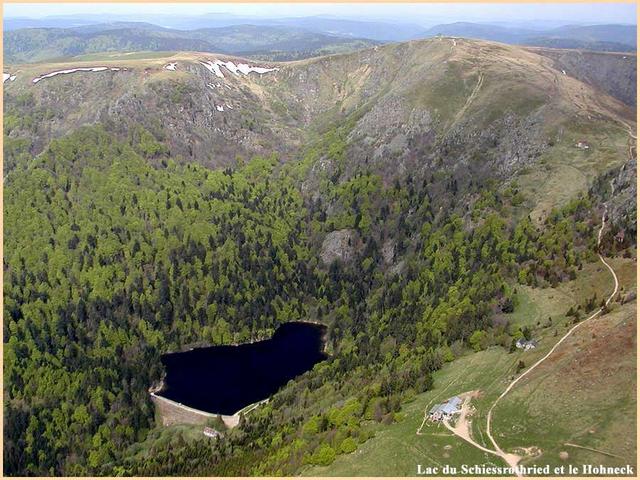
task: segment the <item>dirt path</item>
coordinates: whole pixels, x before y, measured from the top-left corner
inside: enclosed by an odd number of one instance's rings
[[[469,107],[476,97],[482,86],[483,81],[484,77],[483,73],[480,73],[476,85],[467,99],[465,103],[455,116],[445,135],[449,133],[452,129],[464,115]]]
[[[495,400],[488,412],[487,416],[486,433],[497,452],[504,453],[494,438],[491,433],[491,423],[493,410],[501,399],[508,394],[515,385],[554,353],[557,348],[577,329],[596,318],[600,315],[604,308],[602,307],[585,320],[577,324],[568,331],[549,351],[549,352],[518,377],[510,383],[500,396]],[[614,279],[614,288],[611,294],[604,303],[606,307],[614,297],[618,291],[619,283],[616,273],[608,263],[604,259],[601,254],[598,254],[600,261],[608,268]],[[598,232],[598,247],[600,244],[602,233],[605,226],[606,218],[606,209],[602,216],[601,226]]]
[[[624,459],[624,457],[608,452],[589,447],[587,447],[571,443],[564,443],[564,445],[595,452],[603,455],[617,458],[622,459]]]
[[[479,392],[469,392],[459,395],[463,402],[458,419],[454,427],[446,419],[443,423],[452,433],[479,449],[487,453],[500,457],[511,467],[516,469],[518,464],[522,457],[517,455],[495,450],[491,450],[474,441],[471,435],[471,421],[469,417],[471,407],[470,402],[471,398]]]
[[[471,435],[471,423],[468,419],[470,396],[465,396],[460,415],[455,427],[451,426],[447,420],[443,422],[446,428],[459,437],[481,450],[501,457],[514,471],[517,476],[522,476],[517,467],[522,457],[511,453],[504,452],[491,434],[491,425],[493,410],[502,398],[506,396],[516,384],[553,354],[558,347],[576,330],[586,323],[590,322],[601,314],[618,292],[619,288],[619,280],[613,268],[607,263],[602,255],[598,253],[599,259],[611,273],[615,284],[613,290],[605,302],[605,307],[600,308],[585,320],[572,327],[545,355],[509,384],[503,392],[492,404],[487,414],[486,433],[495,450],[491,450],[475,442]],[[477,84],[467,101],[459,113],[463,113],[474,99],[482,84],[482,73]],[[597,240],[598,248],[600,245],[603,231],[606,223],[607,209],[605,204],[605,210],[601,219],[601,225],[598,231]],[[428,407],[426,407],[423,422],[416,432],[419,436],[428,416]],[[636,141],[636,137],[628,123],[622,122],[627,127],[630,138]],[[607,455],[609,453],[568,443],[566,445],[595,451]],[[634,151],[631,145],[629,151],[630,158],[633,158]],[[611,186],[613,191],[613,180]],[[630,145],[634,144],[630,140]],[[447,387],[451,385],[452,381]]]
[[[600,308],[585,320],[577,324],[573,327],[551,348],[549,352],[518,377],[510,383],[500,396],[493,403],[487,415],[486,433],[496,450],[496,451],[503,452],[491,434],[491,425],[493,410],[501,399],[508,394],[511,389],[522,379],[553,354],[557,347],[576,330],[586,323],[588,323],[599,316],[608,305],[617,293],[619,288],[619,280],[613,268],[607,263],[602,255],[598,253],[599,260],[602,262],[612,275],[614,282],[614,287],[612,292],[605,302],[605,307]],[[602,216],[601,225],[598,231],[597,244],[599,248],[606,221],[607,210],[605,205],[605,210]],[[627,128],[630,138],[630,145],[634,144],[631,139],[636,140],[636,136],[631,126],[622,120],[617,120]],[[633,158],[633,148],[630,146],[629,152],[630,158]]]
[[[429,415],[429,409],[435,400],[430,401],[425,408],[424,413],[423,420],[420,426],[415,433],[418,435],[422,435],[421,431],[428,419]],[[454,382],[455,382],[465,373],[463,372],[452,380],[445,387],[440,394],[442,397],[444,394]]]
[[[515,385],[554,353],[557,348],[576,330],[599,316],[603,310],[602,306],[588,318],[572,327],[546,354],[523,373],[509,384],[500,396],[494,401],[489,410],[487,416],[486,433],[495,450],[492,450],[481,445],[474,440],[471,435],[471,422],[468,417],[470,412],[470,400],[475,392],[468,392],[459,396],[464,400],[456,426],[451,425],[447,420],[443,422],[446,428],[456,435],[480,450],[500,457],[512,468],[518,477],[522,476],[517,467],[523,457],[512,453],[508,453],[501,449],[491,433],[491,425],[493,410],[501,399],[508,394]],[[598,254],[599,259],[611,273],[614,280],[614,289],[605,302],[605,307],[609,304],[619,290],[619,280],[613,268],[607,263],[602,255]],[[598,231],[597,241],[599,247],[606,222],[606,208],[601,220],[601,225]],[[421,435],[421,431],[428,418],[428,407],[427,405],[422,423],[415,434]],[[452,380],[445,388],[446,391],[456,380]],[[570,445],[579,448],[583,448],[576,445]]]

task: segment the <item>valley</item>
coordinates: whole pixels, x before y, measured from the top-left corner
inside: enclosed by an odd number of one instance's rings
[[[636,119],[628,83],[603,86],[603,74],[579,69],[572,54],[456,37],[442,36],[289,61],[207,52],[91,52],[78,57],[4,65],[4,293],[5,473],[12,475],[269,476],[417,475],[419,468],[588,464],[636,467],[635,417],[636,331]],[[326,346],[277,350],[271,362],[224,357],[254,348],[296,320],[326,325]],[[464,414],[441,423],[428,419],[431,407],[458,394]],[[183,358],[182,370],[166,362]]]

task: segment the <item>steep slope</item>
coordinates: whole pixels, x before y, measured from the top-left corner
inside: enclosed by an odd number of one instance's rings
[[[594,86],[630,106],[636,106],[637,98],[637,58],[635,53],[616,53],[594,52],[564,49],[553,49],[537,48],[531,50],[537,53],[553,59],[557,69],[583,82]]]
[[[617,162],[616,157],[626,146],[626,132],[620,121],[634,124],[633,110],[556,69],[552,60],[521,48],[476,41],[444,38],[378,47],[360,52],[285,63],[262,63],[219,55],[183,53],[168,57],[132,60],[123,55],[116,60],[44,65],[6,66],[6,72],[16,72],[17,78],[5,84],[6,131],[14,144],[32,142],[29,153],[38,153],[49,140],[85,124],[105,121],[123,137],[133,123],[140,124],[168,146],[170,155],[210,166],[231,165],[237,157],[278,152],[284,160],[295,158],[300,147],[339,124],[349,162],[326,158],[321,167],[327,176],[345,179],[364,166],[382,175],[385,183],[409,170],[423,175],[453,169],[458,183],[467,184],[475,177],[500,175],[505,178],[532,165],[563,157],[562,171],[588,163],[595,168],[584,171],[587,177]],[[220,74],[202,64],[215,59],[274,69],[263,73],[233,73],[224,67]],[[70,68],[106,66],[120,70],[63,74],[32,83],[34,77]],[[16,116],[48,117],[47,129],[35,132],[28,129],[43,125]],[[588,153],[573,146],[583,138],[594,146]]]

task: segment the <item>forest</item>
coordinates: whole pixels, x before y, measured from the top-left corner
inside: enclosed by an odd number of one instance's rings
[[[116,138],[106,127],[85,127],[52,142],[33,159],[19,145],[9,144],[13,168],[4,190],[4,344],[5,474],[18,475],[292,475],[308,464],[325,465],[370,438],[374,422],[393,423],[402,413],[402,403],[432,387],[432,373],[467,348],[482,349],[498,344],[509,350],[517,338],[529,334],[493,321],[498,314],[513,311],[515,294],[520,285],[549,286],[572,278],[583,265],[596,259],[595,231],[599,226],[597,190],[553,210],[541,225],[518,213],[522,197],[515,183],[502,186],[490,180],[472,185],[473,202],[456,202],[459,186],[445,178],[447,214],[435,211],[431,181],[408,173],[390,183],[364,167],[342,182],[336,175],[319,179],[320,195],[312,196],[301,187],[312,163],[322,156],[345,159],[345,137],[333,130],[302,154],[299,162],[283,163],[275,156],[236,160],[235,166],[218,171],[171,158],[162,142],[140,126],[126,138]],[[282,322],[309,318],[329,325],[329,359],[289,384],[221,440],[172,438],[170,446],[157,444],[142,452],[131,450],[157,427],[148,388],[162,377],[161,354],[197,346],[239,343],[270,336]],[[357,240],[353,259],[324,265],[318,254],[327,232],[350,228]],[[571,306],[577,322],[589,306]],[[384,245],[392,245],[394,268],[389,265]]]

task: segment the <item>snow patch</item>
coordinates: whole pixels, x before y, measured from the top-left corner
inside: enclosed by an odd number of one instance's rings
[[[217,106],[216,107],[217,111],[223,112],[224,111],[224,107],[219,105]]]
[[[176,71],[177,67],[177,64],[175,63],[170,63],[164,66],[165,70]]]
[[[205,62],[199,61],[199,63],[209,70],[212,73],[221,78],[225,78],[220,69],[220,67],[221,63],[216,62],[216,63],[209,61]]]
[[[81,72],[99,72],[109,70],[114,71],[118,71],[121,69],[114,67],[82,67],[78,68],[70,69],[56,71],[36,77],[32,81],[34,84],[46,78],[51,78],[58,75],[68,74],[72,73]]]
[[[7,73],[3,73],[3,83],[5,83],[11,76],[11,75]]]
[[[566,75],[566,72],[563,68],[562,73],[564,75]]]
[[[231,61],[223,62],[217,59],[214,61],[198,62],[221,79],[225,77],[220,67],[225,67],[230,72],[236,76],[240,74],[247,75],[251,73],[257,73],[261,75],[269,72],[278,71],[278,68],[271,68],[256,66],[251,66],[247,64],[241,63],[237,65]]]

